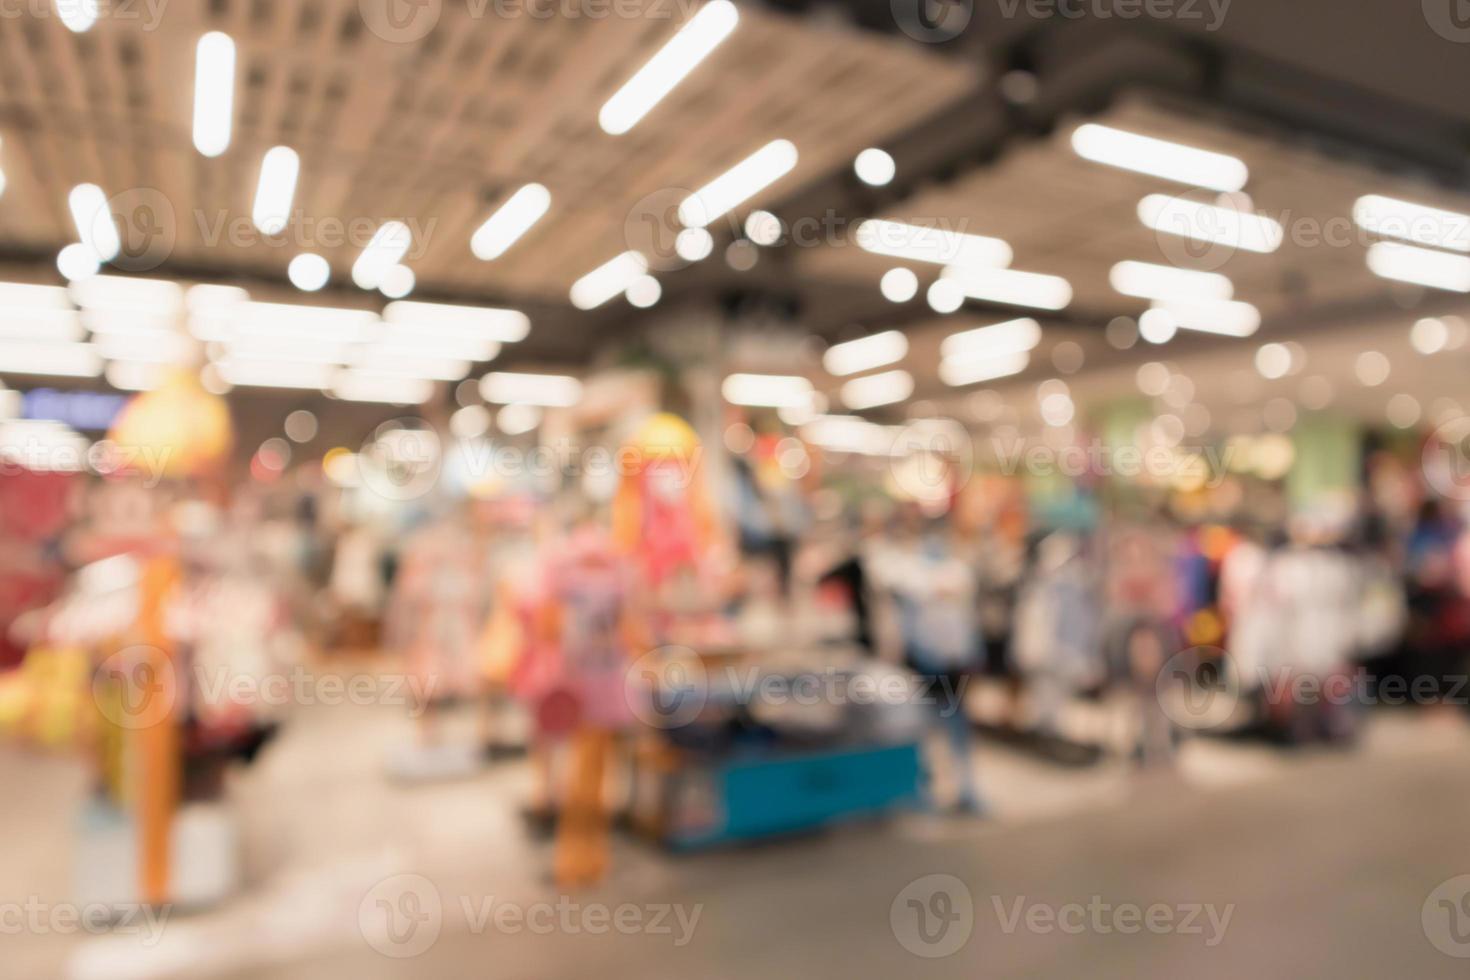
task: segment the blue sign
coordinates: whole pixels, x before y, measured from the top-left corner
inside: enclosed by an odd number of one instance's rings
[[[77,430],[105,431],[111,427],[130,397],[118,394],[82,391],[63,391],[45,388],[25,392],[22,397],[22,417],[29,420],[62,422]]]

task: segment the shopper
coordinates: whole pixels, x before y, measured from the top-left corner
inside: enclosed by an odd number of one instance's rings
[[[972,731],[963,696],[970,679],[984,664],[984,650],[978,624],[978,587],[972,566],[957,555],[947,527],[937,521],[891,556],[886,578],[898,608],[905,664],[919,676],[935,713],[937,727],[947,738],[958,793],[953,809],[962,813],[982,813],[985,809],[975,781],[970,746]]]

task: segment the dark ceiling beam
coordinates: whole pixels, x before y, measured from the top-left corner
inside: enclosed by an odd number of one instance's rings
[[[816,178],[770,208],[789,227],[802,220],[838,225],[850,232],[859,221],[995,161],[1022,142],[1046,137],[1067,118],[1099,114],[1124,94],[1141,93],[1191,114],[1207,114],[1223,125],[1309,145],[1332,156],[1357,159],[1384,171],[1411,169],[1452,189],[1470,188],[1470,127],[1461,119],[1260,55],[1211,35],[1160,22],[1053,17],[1040,22],[1006,20],[999,30],[979,31],[977,23],[953,42],[925,47],[977,61],[985,80],[970,94],[883,144],[896,160],[899,177],[884,189],[865,186],[845,165]],[[717,253],[739,232],[718,239],[716,256],[687,272],[664,275],[665,290],[679,295],[705,290],[726,297],[728,306],[789,304],[796,322],[829,340],[863,327],[900,326],[937,317],[920,298],[907,304],[882,304],[849,281],[816,280],[793,260],[796,244],[761,250],[759,272],[741,274],[725,268]],[[842,6],[860,26],[903,37],[889,1],[850,0]],[[1050,323],[1100,326],[1116,315],[1137,315],[1137,305],[1121,298],[1116,308],[1039,316]],[[830,11],[832,6],[789,0],[774,5],[792,11]],[[967,302],[965,312],[1013,312],[1007,308]],[[1025,72],[1024,85],[1008,86],[998,82],[1007,72]]]

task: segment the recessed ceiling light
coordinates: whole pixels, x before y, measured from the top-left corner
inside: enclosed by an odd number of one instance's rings
[[[310,253],[304,253],[294,257],[288,265],[288,278],[292,284],[303,291],[312,292],[322,289],[330,279],[330,265],[322,256]]]
[[[696,262],[708,257],[713,249],[713,237],[705,228],[686,228],[679,231],[675,239],[675,250],[679,257],[689,262]]]
[[[395,264],[384,271],[379,278],[379,289],[383,295],[391,299],[401,299],[409,295],[414,289],[416,282],[416,277],[411,268],[401,264]]]
[[[626,295],[630,304],[638,308],[649,308],[657,303],[662,293],[661,285],[657,279],[649,275],[643,275],[633,281],[626,290]]]
[[[965,298],[964,290],[953,280],[942,278],[932,282],[927,291],[926,298],[928,303],[934,311],[943,314],[953,313],[963,306]]]
[[[1164,344],[1176,335],[1179,325],[1176,319],[1166,309],[1152,308],[1140,315],[1138,323],[1140,336],[1146,341],[1153,344]]]
[[[896,267],[885,272],[880,281],[880,290],[885,299],[897,303],[903,303],[912,300],[917,294],[919,283],[917,275],[911,270],[904,267]]]
[[[60,250],[57,259],[57,267],[63,277],[70,281],[83,279],[98,273],[100,266],[96,255],[93,250],[80,243],[73,243]]]
[[[854,160],[854,170],[859,179],[870,186],[884,186],[892,181],[896,173],[896,165],[892,156],[884,150],[877,148],[867,148],[860,152]]]
[[[776,244],[780,239],[783,229],[780,220],[772,212],[761,210],[755,210],[748,215],[744,224],[744,230],[747,237],[755,244],[761,246],[771,246]]]

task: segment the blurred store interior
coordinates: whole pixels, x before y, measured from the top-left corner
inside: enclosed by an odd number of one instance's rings
[[[492,976],[1450,977],[1470,954],[1470,387],[1470,33],[1454,2],[1203,0],[322,0],[34,0],[0,10],[0,786],[0,976],[74,978]]]

